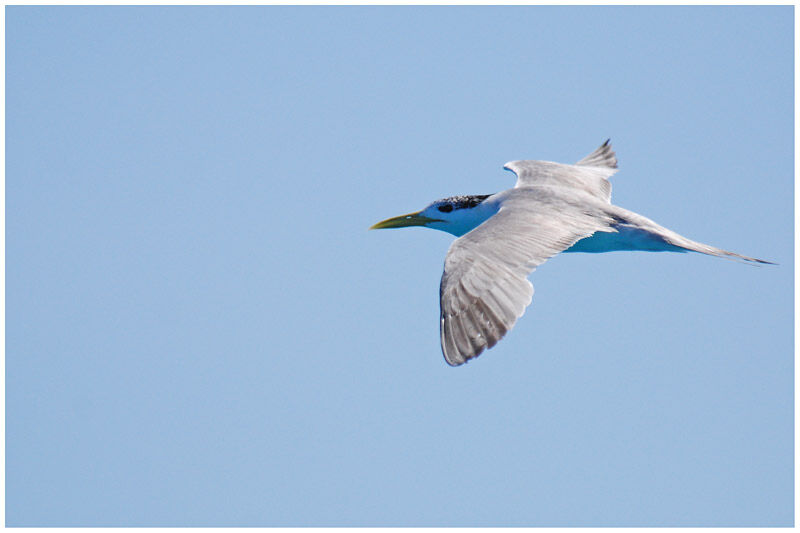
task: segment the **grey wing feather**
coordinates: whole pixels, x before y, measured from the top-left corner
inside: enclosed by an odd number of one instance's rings
[[[576,165],[599,167],[605,167],[613,169],[617,169],[618,167],[616,155],[611,146],[609,138],[603,144],[594,151],[576,163]]]
[[[600,208],[593,212],[587,212],[585,201],[574,205],[546,188],[538,189],[512,190],[516,197],[506,201],[500,211],[477,228],[453,242],[447,254],[440,289],[441,318],[440,327],[442,350],[447,363],[454,366],[462,364],[495,345],[514,325],[531,301],[534,290],[527,277],[535,268],[552,256],[568,248],[578,240],[599,230],[607,230],[613,222]]]
[[[584,191],[605,202],[610,203],[611,195],[611,185],[608,180],[617,170],[616,158],[608,140],[602,146],[574,165],[564,164],[546,161],[530,160],[524,160],[512,161],[505,164],[504,168],[515,173],[518,179],[515,187],[519,188],[540,185],[545,185],[563,187]]]

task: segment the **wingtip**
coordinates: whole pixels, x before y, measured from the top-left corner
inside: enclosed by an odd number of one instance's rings
[[[486,350],[487,346],[482,346],[473,353],[462,353],[458,350],[456,350],[456,357],[453,357],[452,354],[448,354],[447,348],[442,343],[442,353],[445,361],[449,366],[454,367],[462,366],[478,357]]]
[[[591,153],[576,163],[578,165],[610,168],[615,169],[619,168],[615,152],[613,150],[610,138],[607,138],[604,143]]]

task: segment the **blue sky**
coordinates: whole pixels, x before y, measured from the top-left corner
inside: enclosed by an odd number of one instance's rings
[[[125,8],[7,7],[6,12],[6,521],[13,526],[143,525],[477,525],[792,525],[793,521],[793,11],[792,7],[234,8]],[[780,264],[759,268],[695,254],[638,253],[572,254],[555,257],[533,273],[534,303],[504,341],[468,365],[451,369],[440,356],[437,288],[450,235],[423,229],[368,232],[370,224],[453,194],[488,194],[514,185],[502,164],[513,159],[578,160],[609,137],[617,152],[621,170],[613,179],[615,202],[696,240]]]

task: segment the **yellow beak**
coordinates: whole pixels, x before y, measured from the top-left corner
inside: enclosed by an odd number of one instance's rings
[[[395,217],[379,222],[370,227],[369,229],[377,229],[398,228],[414,226],[424,226],[431,222],[442,221],[442,220],[427,217],[419,214],[421,212],[417,212]]]

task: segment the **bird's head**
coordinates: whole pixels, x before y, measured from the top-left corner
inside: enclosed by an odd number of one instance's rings
[[[447,198],[433,202],[420,211],[395,217],[377,223],[369,229],[383,229],[422,226],[447,232],[457,236],[461,236],[476,227],[495,213],[498,209],[483,202],[492,195],[473,195],[471,196],[459,196]]]

